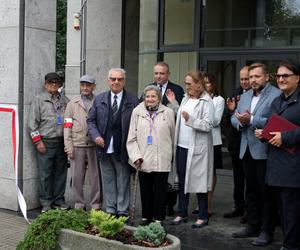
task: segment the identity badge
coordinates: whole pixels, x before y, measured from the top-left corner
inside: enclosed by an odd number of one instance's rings
[[[63,120],[61,115],[58,115],[57,118],[57,123],[58,125],[62,125],[63,124]]]
[[[152,136],[150,135],[148,136],[147,137],[147,143],[148,145],[152,145]]]

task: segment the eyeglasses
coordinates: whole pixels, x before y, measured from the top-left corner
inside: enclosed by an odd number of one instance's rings
[[[47,81],[48,84],[53,85],[61,85],[61,82],[60,82],[56,80],[51,80]]]
[[[275,76],[278,81],[281,77],[285,80],[286,80],[291,76],[296,75],[294,74],[276,74]]]
[[[110,77],[109,79],[114,82],[115,81],[117,80],[120,81],[124,80],[124,78],[122,78]]]

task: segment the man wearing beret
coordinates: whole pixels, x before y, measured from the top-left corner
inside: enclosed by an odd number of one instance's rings
[[[62,80],[55,72],[51,72],[45,75],[45,91],[39,95],[35,96],[31,103],[28,120],[28,127],[31,138],[37,152],[37,159],[40,184],[39,193],[40,202],[42,206],[42,213],[54,208],[67,209],[68,207],[65,203],[65,192],[67,173],[67,156],[64,151],[63,124],[64,114],[68,99],[58,91],[62,86]]]
[[[84,75],[80,79],[80,95],[76,96],[68,103],[65,114],[64,125],[64,134],[65,150],[70,160],[73,184],[73,195],[75,202],[75,209],[85,209],[85,205],[83,189],[84,180],[88,163],[90,181],[91,185],[91,192],[90,207],[96,209],[101,209],[100,176],[100,171],[98,167],[95,147],[95,143],[88,136],[86,119],[95,97],[92,91],[96,88],[94,76]]]

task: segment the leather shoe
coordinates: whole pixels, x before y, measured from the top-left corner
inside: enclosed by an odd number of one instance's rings
[[[273,241],[273,234],[263,231],[262,231],[258,237],[258,238],[255,239],[252,243],[252,245],[257,246],[265,246],[269,244]]]
[[[254,230],[251,228],[247,226],[248,227],[246,227],[241,230],[237,232],[232,234],[232,237],[235,238],[244,238],[253,237],[257,237],[259,236],[259,232]]]
[[[246,224],[247,222],[247,214],[244,214],[240,219],[240,223],[242,224]]]
[[[223,214],[223,218],[231,218],[243,216],[244,212],[243,210],[235,209],[231,211]]]
[[[199,224],[195,223],[191,225],[191,228],[195,228],[193,229],[199,228],[203,228],[203,227],[208,225],[208,220],[204,220],[203,222]]]
[[[142,218],[139,223],[140,226],[145,226],[150,224],[151,223],[147,220],[149,219],[143,218]]]
[[[172,225],[178,225],[182,223],[183,222],[185,222],[186,223],[188,219],[187,217],[183,217],[177,216],[176,218],[172,220],[169,224]]]

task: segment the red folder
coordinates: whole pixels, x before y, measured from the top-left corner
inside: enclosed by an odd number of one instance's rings
[[[299,127],[282,117],[276,114],[273,114],[267,123],[262,132],[262,137],[267,140],[269,140],[274,136],[270,135],[270,132],[284,132],[293,130]],[[297,147],[282,147],[286,150],[291,154],[292,154],[295,152],[296,148]]]

